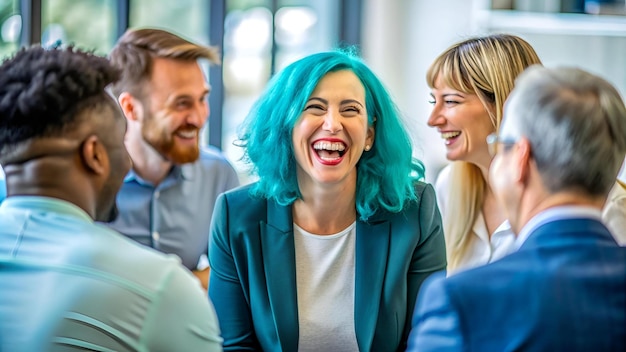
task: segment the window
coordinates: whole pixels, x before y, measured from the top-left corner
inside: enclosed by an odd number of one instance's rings
[[[19,48],[21,30],[22,28],[22,18],[20,14],[18,0],[0,0],[0,59],[4,58],[15,52]]]
[[[203,44],[209,44],[208,36],[209,28],[209,5],[207,0],[190,0],[162,1],[148,0],[132,0],[130,3],[130,27],[149,27],[165,29],[173,32],[195,42]]]
[[[41,4],[41,44],[44,46],[73,44],[87,50],[92,50],[101,55],[106,55],[112,47],[116,39],[116,0],[84,0],[80,1],[68,0],[43,0]]]
[[[15,52],[24,43],[41,41],[44,46],[73,44],[84,49],[92,50],[101,55],[108,54],[127,24],[131,27],[157,27],[172,31],[195,42],[218,46],[223,53],[222,67],[211,68],[210,75],[214,81],[211,96],[211,116],[203,134],[203,143],[210,143],[221,148],[239,171],[243,182],[247,182],[245,165],[240,162],[241,149],[232,145],[237,137],[237,128],[273,74],[295,60],[312,53],[332,49],[344,41],[359,45],[361,0],[103,0],[0,0],[0,19],[2,26],[0,41],[0,56]],[[20,17],[20,5],[31,6],[24,13]],[[29,33],[25,40],[20,41],[20,34]]]
[[[234,164],[243,183],[251,181],[247,176],[247,166],[240,161],[243,151],[232,143],[237,140],[237,128],[244,119],[252,105],[262,92],[271,76],[290,63],[311,53],[332,49],[339,44],[339,30],[340,2],[334,0],[306,1],[277,1],[278,7],[272,10],[270,1],[233,1],[227,1],[229,5],[225,19],[224,34],[224,45],[223,76],[224,94],[222,138],[222,148],[226,155]]]

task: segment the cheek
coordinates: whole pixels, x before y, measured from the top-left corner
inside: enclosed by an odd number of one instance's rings
[[[301,155],[304,153],[303,150],[307,145],[307,139],[305,134],[303,130],[305,128],[299,121],[294,127],[291,134],[292,136],[292,146],[296,160],[300,161],[305,156]]]
[[[301,142],[302,137],[301,134],[300,124],[299,123],[294,126],[294,127],[291,134],[292,136],[292,143],[294,147],[295,148],[299,147],[298,146]]]
[[[481,105],[474,105],[476,106],[469,107],[455,114],[454,120],[459,124],[461,124],[465,127],[472,130],[475,133],[484,133],[486,135],[494,131],[494,127],[490,118],[489,114],[485,108]]]
[[[516,175],[517,171],[515,167],[512,163],[508,163],[504,160],[497,156],[496,157],[491,164],[489,175],[489,182],[496,197],[501,204],[508,207],[512,205],[516,202],[518,191],[516,185]]]
[[[111,180],[109,180],[117,185],[122,183],[124,178],[131,168],[132,166],[132,161],[125,147],[123,149],[113,155],[112,161],[113,165],[113,169],[110,176]]]
[[[304,143],[306,144],[311,135],[314,133],[315,129],[314,123],[311,119],[303,118],[296,122],[293,128],[292,133],[292,138],[294,145],[298,145]]]
[[[494,129],[487,115],[482,116],[476,116],[472,119],[468,119],[465,126],[476,140],[481,142],[485,142],[488,135],[494,131]]]
[[[497,197],[499,198],[502,191],[506,189],[507,181],[506,168],[503,167],[501,158],[497,156],[493,160],[489,172],[489,182],[492,189],[496,194]]]
[[[206,103],[204,103],[201,108],[200,114],[200,118],[203,124],[208,120],[210,113],[210,109],[208,104]]]

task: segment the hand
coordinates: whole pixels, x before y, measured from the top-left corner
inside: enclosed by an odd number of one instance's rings
[[[210,268],[208,267],[202,270],[195,270],[191,272],[199,279],[201,284],[205,291],[208,287],[208,282],[210,270]]]

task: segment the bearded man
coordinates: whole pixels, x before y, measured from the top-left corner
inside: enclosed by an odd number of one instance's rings
[[[198,60],[206,60],[214,64],[219,63],[219,55],[214,47],[198,45],[167,31],[156,29],[129,29],[118,41],[108,57],[122,72],[122,79],[112,88],[129,123],[125,142],[134,165],[126,177],[117,198],[121,214],[110,226],[134,240],[163,252],[176,254],[185,266],[194,272],[206,289],[209,269],[202,266],[201,256],[207,253],[210,223],[216,198],[220,193],[240,185],[234,168],[217,148],[200,146],[200,131],[209,116],[208,97],[210,90]]]

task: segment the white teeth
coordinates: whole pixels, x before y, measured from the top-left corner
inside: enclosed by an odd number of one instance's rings
[[[462,133],[460,132],[445,132],[441,133],[441,138],[446,139],[450,139],[458,136]]]
[[[339,151],[343,151],[345,150],[345,146],[343,143],[339,142],[333,142],[319,141],[321,142],[316,142],[312,147],[316,150]]]
[[[190,130],[188,131],[178,131],[177,134],[178,135],[183,138],[192,138],[196,137],[196,131],[194,130]]]

